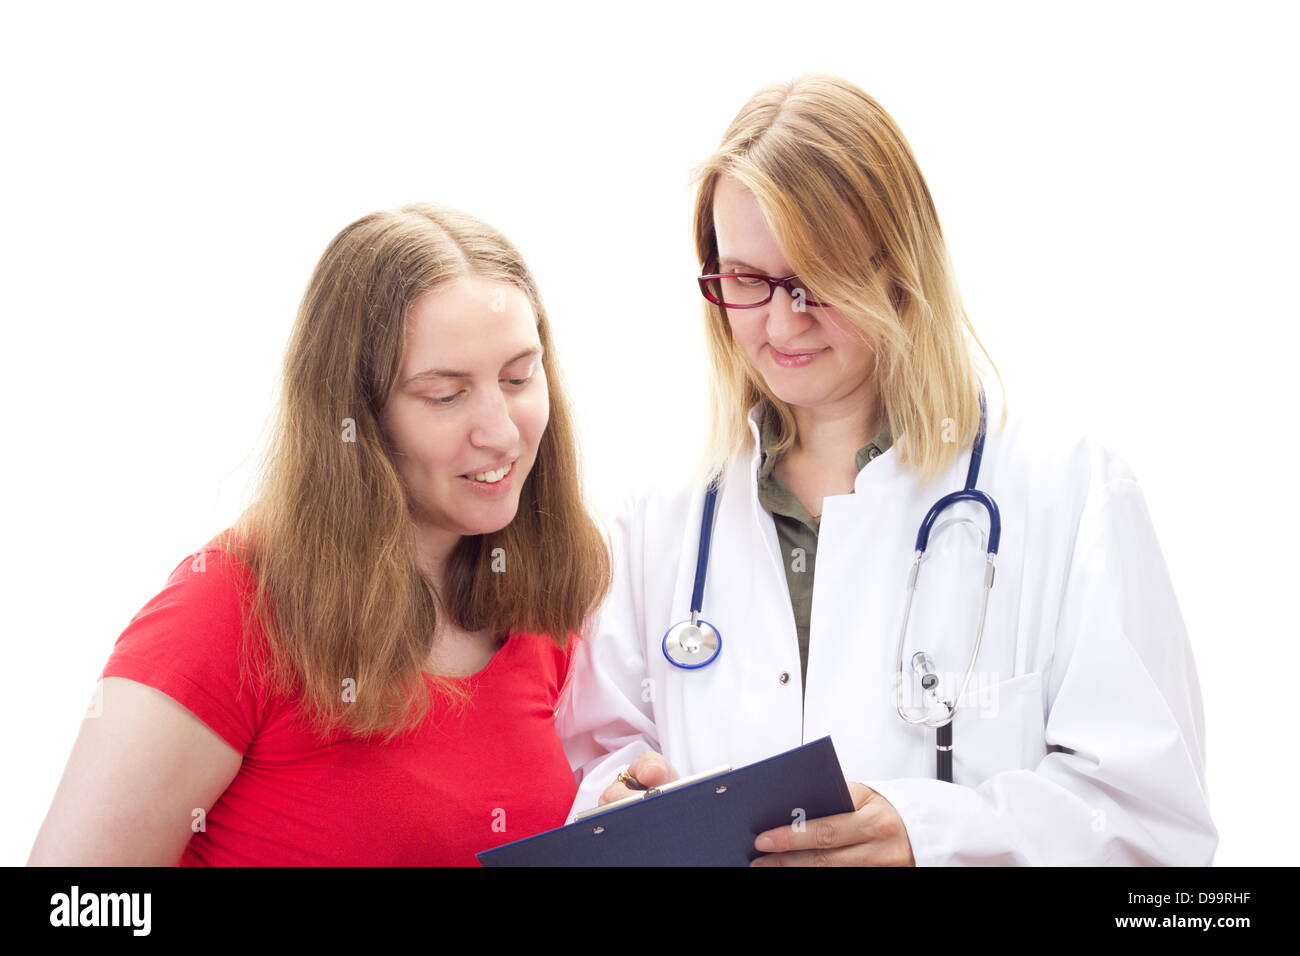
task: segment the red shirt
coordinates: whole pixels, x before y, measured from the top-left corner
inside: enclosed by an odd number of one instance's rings
[[[555,712],[568,677],[575,637],[565,653],[546,636],[513,632],[481,673],[461,680],[473,691],[468,705],[458,710],[436,694],[428,717],[416,729],[386,744],[338,733],[322,741],[297,720],[297,704],[260,686],[240,688],[239,645],[242,624],[238,590],[251,582],[251,570],[228,553],[209,545],[177,566],[164,589],[141,610],[118,639],[103,675],[135,680],[171,696],[244,756],[239,772],[207,814],[203,831],[194,833],[179,863],[188,865],[475,865],[474,853],[562,825],[576,794],[575,780],[554,729]],[[264,655],[267,646],[260,627],[252,647]]]

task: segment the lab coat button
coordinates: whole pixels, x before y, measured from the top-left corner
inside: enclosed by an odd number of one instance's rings
[[[783,686],[789,682],[789,672],[782,672],[779,676],[779,681]]]

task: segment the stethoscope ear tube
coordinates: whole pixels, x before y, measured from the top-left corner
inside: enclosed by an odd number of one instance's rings
[[[721,475],[717,475],[710,483],[704,498],[701,522],[701,532],[698,545],[696,570],[693,587],[691,605],[692,621],[702,609],[702,600],[707,570],[717,499],[719,494]]]
[[[906,598],[897,651],[894,695],[897,714],[909,724],[933,727],[936,731],[936,772],[939,779],[952,783],[952,721],[969,683],[977,658],[985,625],[989,594],[994,583],[996,557],[1000,543],[1001,524],[998,506],[992,498],[975,488],[982,459],[987,421],[985,396],[982,387],[979,394],[980,423],[972,448],[965,487],[942,498],[929,509],[917,533],[914,561],[908,576]],[[986,566],[978,629],[962,685],[954,697],[938,696],[937,677],[927,654],[919,651],[916,656],[927,662],[931,678],[926,688],[934,703],[922,717],[911,716],[904,707],[901,699],[903,679],[902,657],[916,584],[931,532],[939,515],[948,507],[961,501],[971,501],[984,507],[990,519]],[[717,475],[709,483],[702,506],[701,525],[689,619],[673,625],[666,631],[661,645],[665,658],[676,667],[689,670],[705,667],[719,656],[722,641],[720,633],[712,624],[700,618],[715,514],[722,475]]]
[[[896,656],[895,705],[899,717],[909,724],[933,727],[936,732],[936,776],[941,780],[952,783],[952,722],[969,684],[978,655],[986,620],[989,596],[995,579],[996,557],[1000,542],[1001,525],[999,507],[991,497],[976,489],[987,425],[985,396],[980,389],[980,423],[972,449],[965,488],[944,496],[930,508],[922,522],[916,538],[914,560],[907,579],[907,591]],[[903,668],[903,652],[914,594],[931,531],[940,514],[948,507],[961,501],[971,501],[984,507],[989,517],[989,534],[979,621],[972,651],[961,686],[954,696],[938,697],[933,681],[927,689],[934,704],[920,716],[909,714],[902,702]],[[914,655],[914,666],[919,658],[932,670],[934,664],[923,650]]]
[[[987,552],[995,556],[999,549],[1001,529],[1000,512],[996,503],[991,497],[976,489],[963,489],[946,495],[933,505],[925,517],[918,531],[915,546],[915,552],[923,553],[928,546],[929,537],[933,527],[940,514],[950,506],[961,501],[971,501],[984,507],[989,517],[989,534]]]

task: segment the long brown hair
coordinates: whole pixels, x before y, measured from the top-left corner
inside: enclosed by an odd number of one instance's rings
[[[451,618],[466,630],[494,629],[546,634],[562,647],[604,596],[610,584],[611,563],[605,539],[584,505],[574,428],[546,312],[532,276],[515,247],[493,228],[461,212],[429,204],[415,204],[362,217],[337,235],[321,257],[304,295],[285,357],[276,423],[254,500],[219,543],[252,570],[256,589],[247,605],[247,625],[262,627],[271,649],[266,675],[275,690],[300,695],[304,714],[320,734],[343,729],[361,737],[383,732],[387,740],[423,721],[432,702],[424,673],[436,624],[434,599],[419,570],[408,497],[378,417],[399,378],[409,307],[421,294],[458,277],[472,275],[509,283],[524,291],[536,316],[549,397],[549,419],[512,523],[497,532],[463,537],[447,562],[444,600]],[[437,688],[464,699],[460,685],[434,678]]]
[[[739,110],[714,154],[698,167],[693,232],[701,267],[717,254],[712,205],[719,176],[731,176],[754,195],[794,270],[823,299],[828,299],[876,352],[876,381],[901,462],[913,466],[924,479],[939,473],[975,436],[979,421],[979,350],[1000,382],[1000,376],[965,313],[932,197],[905,137],[890,116],[871,96],[839,77],[812,74],[761,89]],[[794,444],[794,412],[770,391],[733,337],[723,308],[705,301],[705,317],[712,370],[711,430],[705,470],[715,474],[751,437],[745,414],[752,405],[766,400],[779,417],[777,455]]]

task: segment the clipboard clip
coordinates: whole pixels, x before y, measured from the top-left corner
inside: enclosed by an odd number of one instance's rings
[[[653,797],[731,772],[733,768],[729,765],[723,765],[655,787],[651,787],[614,802],[580,811],[574,817],[574,824],[593,817],[631,804],[647,798]],[[719,786],[714,792],[720,795],[726,792],[726,786]],[[603,826],[592,829],[594,834],[604,832]]]

